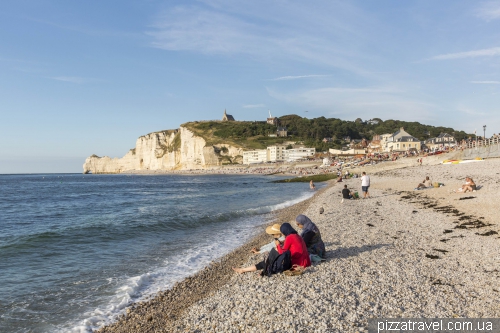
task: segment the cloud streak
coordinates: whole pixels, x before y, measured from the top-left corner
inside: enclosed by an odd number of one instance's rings
[[[270,81],[274,81],[289,80],[293,80],[307,78],[308,78],[327,77],[331,75],[304,75],[300,76],[285,76],[272,79],[270,79]]]
[[[500,47],[493,47],[493,48],[477,50],[464,52],[453,53],[438,55],[430,58],[427,60],[444,60],[461,59],[468,58],[485,57],[500,56]]]
[[[243,105],[243,108],[263,108],[267,107],[263,104],[250,104],[246,105]]]
[[[364,30],[352,22],[374,23],[359,10],[342,1],[329,1],[321,2],[315,8],[299,2],[290,3],[285,6],[257,0],[247,4],[243,3],[236,6],[230,1],[215,1],[205,1],[194,6],[183,5],[166,10],[160,14],[145,34],[151,38],[151,46],[170,51],[186,51],[210,55],[235,56],[246,56],[255,61],[275,63],[290,60],[339,68],[362,75],[368,72],[358,64],[359,60],[366,57],[366,52],[356,49],[357,45],[363,45],[358,40],[368,38],[359,32]],[[265,12],[260,8],[266,8]]]
[[[334,117],[350,118],[354,119],[360,117],[363,119],[378,117],[384,119],[393,119],[396,114],[398,119],[413,121],[428,121],[434,118],[435,105],[415,98],[414,96],[409,96],[405,90],[399,88],[387,87],[350,88],[340,87],[326,87],[326,88],[288,92],[283,93],[269,88],[267,89],[270,96],[278,100],[294,105],[299,105],[304,108],[317,110],[323,114],[328,114]]]
[[[470,81],[470,83],[477,84],[500,84],[500,81]]]
[[[76,77],[62,76],[58,76],[56,77],[48,77],[51,79],[58,81],[67,82],[76,84],[80,84],[88,82],[89,80],[85,78],[81,77]]]
[[[480,7],[476,10],[476,16],[484,20],[489,21],[497,19],[500,19],[500,1],[487,1],[489,2],[482,3]]]

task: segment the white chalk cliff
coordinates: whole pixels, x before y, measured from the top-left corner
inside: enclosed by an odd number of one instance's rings
[[[121,158],[100,157],[93,155],[86,159],[83,168],[83,173],[121,173],[133,171],[150,170],[163,170],[167,171],[178,170],[201,169],[221,165],[228,161],[241,163],[242,149],[223,144],[219,145],[211,145],[207,146],[206,142],[203,138],[196,136],[189,130],[181,126],[179,129],[156,132],[142,136],[137,139],[135,148],[130,150],[126,155]]]

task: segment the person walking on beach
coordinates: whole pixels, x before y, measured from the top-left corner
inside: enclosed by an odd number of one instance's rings
[[[367,174],[366,176],[366,172],[362,172],[361,182],[362,190],[364,197],[365,198],[369,197],[369,193],[368,191],[370,184],[370,178]]]

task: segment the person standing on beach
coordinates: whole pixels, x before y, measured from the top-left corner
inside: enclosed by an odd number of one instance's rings
[[[313,180],[311,180],[310,183],[310,188],[311,190],[315,190],[315,183],[314,185]]]
[[[370,178],[367,174],[366,176],[366,172],[362,172],[361,182],[362,190],[364,197],[365,198],[369,197],[369,193],[368,191],[370,184]]]

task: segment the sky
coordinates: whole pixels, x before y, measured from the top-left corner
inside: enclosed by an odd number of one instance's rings
[[[379,118],[421,122],[428,125],[444,126],[482,135],[483,125],[487,125],[486,136],[500,132],[500,1],[453,0],[433,1],[365,0],[339,1],[261,1],[210,0],[192,1],[126,0],[94,1],[17,0],[0,2],[0,173],[22,173],[81,172],[85,158],[91,155],[121,157],[134,147],[137,137],[151,132],[176,128],[188,121],[221,119],[225,109],[238,120],[266,120],[269,111],[275,116],[294,114],[309,118],[323,117],[347,120]]]

